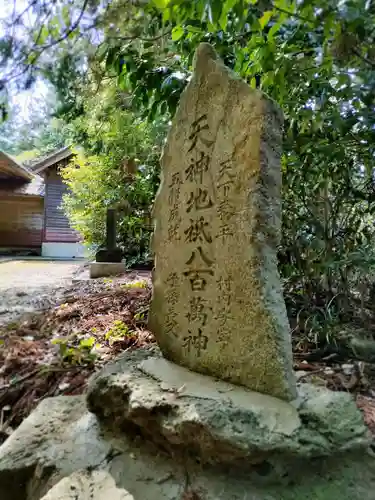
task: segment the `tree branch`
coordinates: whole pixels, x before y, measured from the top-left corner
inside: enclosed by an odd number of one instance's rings
[[[361,54],[356,48],[352,48],[352,50],[353,54],[354,54],[364,62],[370,66],[374,69],[375,69],[375,62],[370,60]]]
[[[69,35],[75,31],[78,27],[86,10],[88,3],[89,0],[84,0],[83,6],[77,19],[72,25],[65,33],[55,40],[54,40],[50,43],[41,47],[41,49],[40,54],[46,50],[60,43],[66,39]]]
[[[312,20],[299,15],[292,12],[290,12],[280,7],[278,7],[273,4],[272,3],[272,7],[276,10],[280,12],[284,13],[290,16],[305,22],[313,23],[314,21]]]
[[[137,35],[128,36],[124,37],[120,36],[111,36],[107,35],[107,39],[116,39],[124,41],[131,41],[137,39],[138,39],[144,42],[153,42],[158,40],[162,38],[167,35],[171,34],[172,30],[173,29],[170,29],[155,37],[149,38],[144,37]]]
[[[17,24],[24,15],[25,14],[29,11],[28,10],[38,3],[38,0],[32,0],[28,6],[19,14],[16,18],[12,19],[12,25],[13,25]]]
[[[21,71],[16,74],[12,76],[6,77],[3,81],[9,82],[18,78],[24,75],[37,61],[44,52],[49,49],[57,45],[66,39],[72,33],[78,28],[84,14],[86,10],[89,0],[84,0],[83,5],[78,17],[68,30],[67,30],[58,38],[49,43],[39,47],[36,45],[39,39],[43,28],[43,22],[37,36],[36,41],[30,52],[35,51],[35,52],[31,60],[25,66]],[[32,4],[28,5],[30,6],[22,12],[25,13],[31,6],[37,2],[37,0],[33,0]]]

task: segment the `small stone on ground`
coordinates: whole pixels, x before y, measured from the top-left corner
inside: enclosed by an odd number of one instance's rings
[[[117,488],[113,479],[109,474],[103,471],[79,471],[63,479],[48,492],[41,500],[134,500],[134,497],[124,490]]]

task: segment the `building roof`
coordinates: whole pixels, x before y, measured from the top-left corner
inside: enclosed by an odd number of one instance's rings
[[[31,168],[34,173],[40,173],[59,162],[73,155],[73,153],[69,147],[65,147],[60,149],[53,152],[47,156],[40,160],[34,163]]]
[[[39,196],[43,197],[45,194],[45,183],[42,175],[38,175],[48,168],[73,155],[73,153],[69,147],[65,147],[55,151],[38,161],[28,168],[16,162],[12,157],[5,153],[0,151],[0,178],[2,173],[9,177],[14,177],[16,183],[12,185],[0,186],[0,195],[23,196]],[[20,184],[16,179],[25,181]]]
[[[34,175],[31,181],[21,186],[14,189],[13,192],[14,194],[25,195],[40,196],[44,197],[45,193],[45,183],[43,177],[39,175]]]
[[[0,172],[4,173],[12,177],[19,178],[30,181],[34,177],[32,172],[31,172],[25,167],[20,164],[12,157],[6,153],[0,150]]]

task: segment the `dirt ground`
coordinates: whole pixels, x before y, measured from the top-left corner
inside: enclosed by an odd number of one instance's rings
[[[53,261],[41,260],[13,259],[0,261],[0,326],[8,323],[14,320],[23,313],[31,312],[45,308],[53,304],[58,298],[60,292],[65,287],[71,284],[73,278],[83,265],[83,261]]]
[[[130,271],[114,278],[88,279],[88,266],[56,265],[47,266],[25,266],[15,265],[8,268],[8,276],[14,276],[20,266],[18,281],[27,274],[33,291],[28,290],[21,282],[17,281],[17,287],[7,290],[5,297],[8,304],[16,304],[17,309],[1,316],[3,323],[0,327],[0,410],[7,408],[4,422],[7,428],[16,428],[45,396],[81,394],[85,389],[87,380],[93,372],[100,369],[109,360],[117,356],[121,351],[153,342],[153,338],[146,328],[147,314],[151,291],[149,272]],[[13,314],[13,320],[8,324],[3,320]],[[32,277],[33,267],[40,272]],[[0,445],[2,427],[0,414]],[[34,311],[24,313],[28,307]],[[38,281],[39,289],[33,282]],[[6,281],[4,273],[1,280]],[[20,317],[15,316],[24,311]]]

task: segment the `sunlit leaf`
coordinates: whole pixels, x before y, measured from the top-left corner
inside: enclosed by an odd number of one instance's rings
[[[178,26],[174,28],[173,28],[171,36],[173,41],[177,41],[181,39],[182,38],[184,34],[184,30],[182,26]]]
[[[71,22],[70,15],[70,6],[68,5],[64,5],[61,11],[64,22],[67,27],[70,26]]]
[[[89,338],[81,340],[80,343],[80,347],[85,348],[92,348],[96,342],[95,337],[89,337]]]
[[[152,0],[152,2],[157,8],[162,9],[166,8],[169,2],[169,0]]]
[[[262,30],[267,24],[268,24],[270,20],[273,15],[273,11],[266,11],[259,20],[259,24],[260,24]]]

